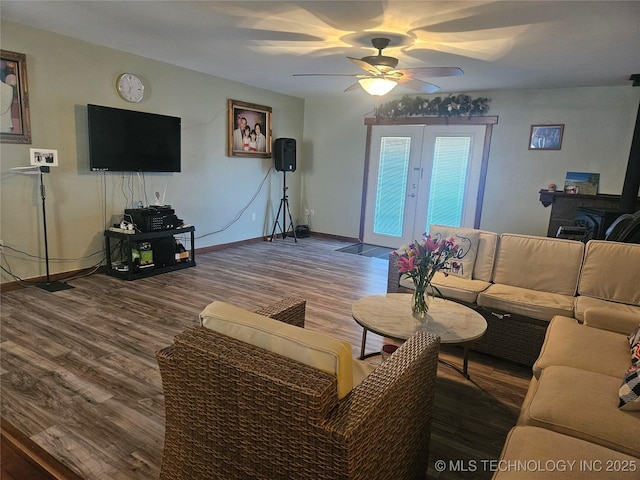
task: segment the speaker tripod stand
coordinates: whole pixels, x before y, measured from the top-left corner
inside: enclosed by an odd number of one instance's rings
[[[289,229],[290,229],[295,242],[297,243],[297,238],[289,205],[287,192],[286,179],[286,171],[283,171],[283,195],[277,213],[275,217],[275,221],[271,235],[270,240],[272,242],[275,236],[276,228],[279,227],[283,239],[287,237]],[[286,226],[286,219],[288,215],[290,225],[288,229]],[[279,216],[282,211],[282,226],[279,222]]]

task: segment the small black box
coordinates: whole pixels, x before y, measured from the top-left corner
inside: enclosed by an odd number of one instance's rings
[[[170,266],[175,264],[175,239],[172,237],[162,237],[164,238],[153,239],[150,241],[153,253],[153,260],[156,267]]]
[[[308,225],[297,225],[295,231],[296,237],[301,238],[309,237],[310,235],[310,230]]]

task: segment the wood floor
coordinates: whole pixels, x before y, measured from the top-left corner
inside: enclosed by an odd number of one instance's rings
[[[362,329],[351,319],[350,306],[359,297],[386,292],[387,260],[335,251],[349,244],[321,237],[309,237],[294,243],[293,238],[250,244],[198,255],[196,267],[129,282],[98,274],[71,282],[75,289],[52,293],[34,287],[1,294],[1,415],[83,479],[155,479],[159,474],[163,448],[164,406],[160,377],[155,358],[155,351],[171,343],[173,336],[198,322],[198,313],[212,300],[222,300],[251,310],[288,295],[307,299],[307,328],[327,332],[352,344],[354,356],[358,355]],[[530,369],[472,352],[469,369],[472,379],[468,381],[444,365],[439,366],[435,413],[430,452],[429,479],[490,479],[493,473],[482,468],[482,461],[498,458],[507,432],[514,425],[531,376]],[[461,352],[456,348],[444,350],[440,356],[459,364]],[[367,350],[379,350],[383,340],[369,333]],[[447,468],[440,472],[434,468],[436,460],[445,460]]]
[[[18,430],[6,420],[1,418],[0,450],[1,454],[0,475],[1,480],[82,480],[79,476],[40,447]]]

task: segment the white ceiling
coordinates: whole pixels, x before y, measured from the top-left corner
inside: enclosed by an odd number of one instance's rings
[[[293,73],[360,73],[359,69],[345,58],[376,54],[369,41],[376,36],[391,38],[392,45],[384,54],[400,58],[399,68],[430,66],[458,66],[466,72],[462,77],[424,79],[441,86],[441,92],[457,93],[490,90],[600,86],[630,86],[629,74],[640,73],[640,1],[404,1],[400,0],[320,1],[27,1],[1,0],[0,11],[3,19],[50,31],[235,81],[303,98],[320,95],[362,95],[362,90],[341,93],[355,81],[347,77],[293,77]],[[400,86],[393,93],[413,93]]]

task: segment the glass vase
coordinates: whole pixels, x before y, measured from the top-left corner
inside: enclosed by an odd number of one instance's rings
[[[412,313],[415,318],[422,323],[426,322],[430,302],[433,295],[431,284],[421,284],[417,283],[415,287],[412,300]]]

